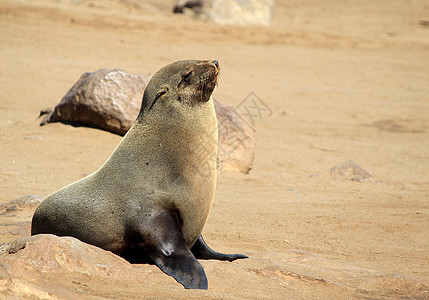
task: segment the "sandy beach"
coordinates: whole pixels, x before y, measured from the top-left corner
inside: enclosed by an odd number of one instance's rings
[[[38,116],[41,109],[55,106],[83,73],[105,68],[118,68],[134,74],[152,75],[165,64],[182,59],[218,59],[222,71],[213,97],[241,109],[249,106],[249,95],[267,106],[253,119],[256,132],[255,165],[249,174],[225,172],[219,174],[214,205],[203,233],[207,242],[217,251],[247,254],[250,259],[233,262],[202,261],[209,281],[209,291],[188,291],[153,265],[128,266],[150,274],[136,284],[92,276],[52,276],[52,281],[62,289],[48,292],[54,298],[125,298],[183,299],[196,298],[223,299],[429,299],[429,2],[424,0],[404,1],[372,1],[308,0],[276,1],[272,25],[247,27],[220,25],[170,13],[175,1],[146,1],[142,8],[132,6],[133,1],[96,1],[0,0],[0,204],[28,194],[44,196],[95,171],[105,162],[121,139],[119,135],[92,128],[55,123],[40,127]],[[361,181],[330,173],[332,168],[351,159],[373,177]],[[20,237],[12,234],[1,234],[0,245]],[[1,216],[0,226],[12,222]]]

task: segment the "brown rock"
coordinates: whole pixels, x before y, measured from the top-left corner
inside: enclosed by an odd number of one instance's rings
[[[71,288],[72,284],[67,279],[72,274],[76,284],[84,277],[98,276],[106,278],[110,276],[118,278],[125,276],[132,281],[132,276],[129,272],[130,264],[118,256],[94,246],[89,245],[71,237],[59,237],[52,235],[39,235],[30,237],[25,237],[6,244],[0,245],[0,277],[4,279],[0,281],[0,298],[11,296],[18,298],[57,299],[58,296],[62,298],[76,298],[79,293]],[[63,282],[58,282],[60,277]]]
[[[220,170],[230,170],[239,171],[246,174],[252,169],[253,165],[254,153],[256,140],[255,139],[255,129],[245,122],[235,108],[229,105],[223,104],[221,102],[214,100],[215,109],[217,114],[218,122],[219,141],[218,148],[218,166]]]
[[[406,278],[399,274],[387,274],[343,264],[337,260],[330,260],[303,250],[292,250],[280,252],[260,253],[260,258],[244,261],[241,265],[217,261],[202,262],[212,279],[212,288],[207,291],[190,294],[188,290],[180,289],[173,279],[166,276],[153,265],[133,265],[116,255],[71,237],[59,237],[52,235],[37,235],[37,236],[22,238],[0,246],[0,299],[122,299],[164,298],[191,299],[268,298],[266,292],[267,288],[277,294],[283,293],[291,298],[302,298],[303,292],[308,299],[319,298],[321,294],[330,299],[343,299],[378,298],[392,298],[427,299],[428,289],[423,283]],[[237,284],[241,284],[241,289],[237,289]]]
[[[47,123],[62,121],[88,125],[123,135],[127,132],[135,120],[139,112],[144,89],[149,80],[149,76],[130,74],[121,70],[102,69],[92,73],[88,72],[83,74],[57,105],[52,112],[47,115],[40,124],[43,125]],[[49,113],[49,110],[42,110],[41,114]]]

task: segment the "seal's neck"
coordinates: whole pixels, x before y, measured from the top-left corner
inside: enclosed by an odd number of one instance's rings
[[[216,172],[216,163],[218,136],[217,123],[213,102],[209,101],[187,111],[186,113],[170,111],[164,114],[149,114],[137,120],[125,136],[108,161],[118,169],[130,164],[136,165],[144,169],[149,165],[154,168],[159,168],[160,172],[176,172],[186,176],[194,176],[199,173],[209,175]]]

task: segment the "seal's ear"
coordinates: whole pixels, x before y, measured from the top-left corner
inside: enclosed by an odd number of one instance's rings
[[[157,93],[154,100],[153,101],[150,107],[149,106],[149,110],[151,110],[153,106],[156,102],[162,95],[167,94],[169,89],[168,88],[167,86],[162,86],[158,92]]]

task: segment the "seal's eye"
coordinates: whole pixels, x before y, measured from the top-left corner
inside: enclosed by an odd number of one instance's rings
[[[181,88],[185,87],[190,84],[191,74],[192,76],[193,71],[190,71],[180,77],[182,78],[178,85],[178,87],[183,87]]]
[[[154,100],[150,106],[149,109],[150,111],[156,102],[160,97],[168,92],[168,88],[167,87],[163,87],[156,95]]]
[[[190,71],[181,77],[183,78],[181,79],[188,81],[189,81],[190,77],[191,77],[192,71]]]

